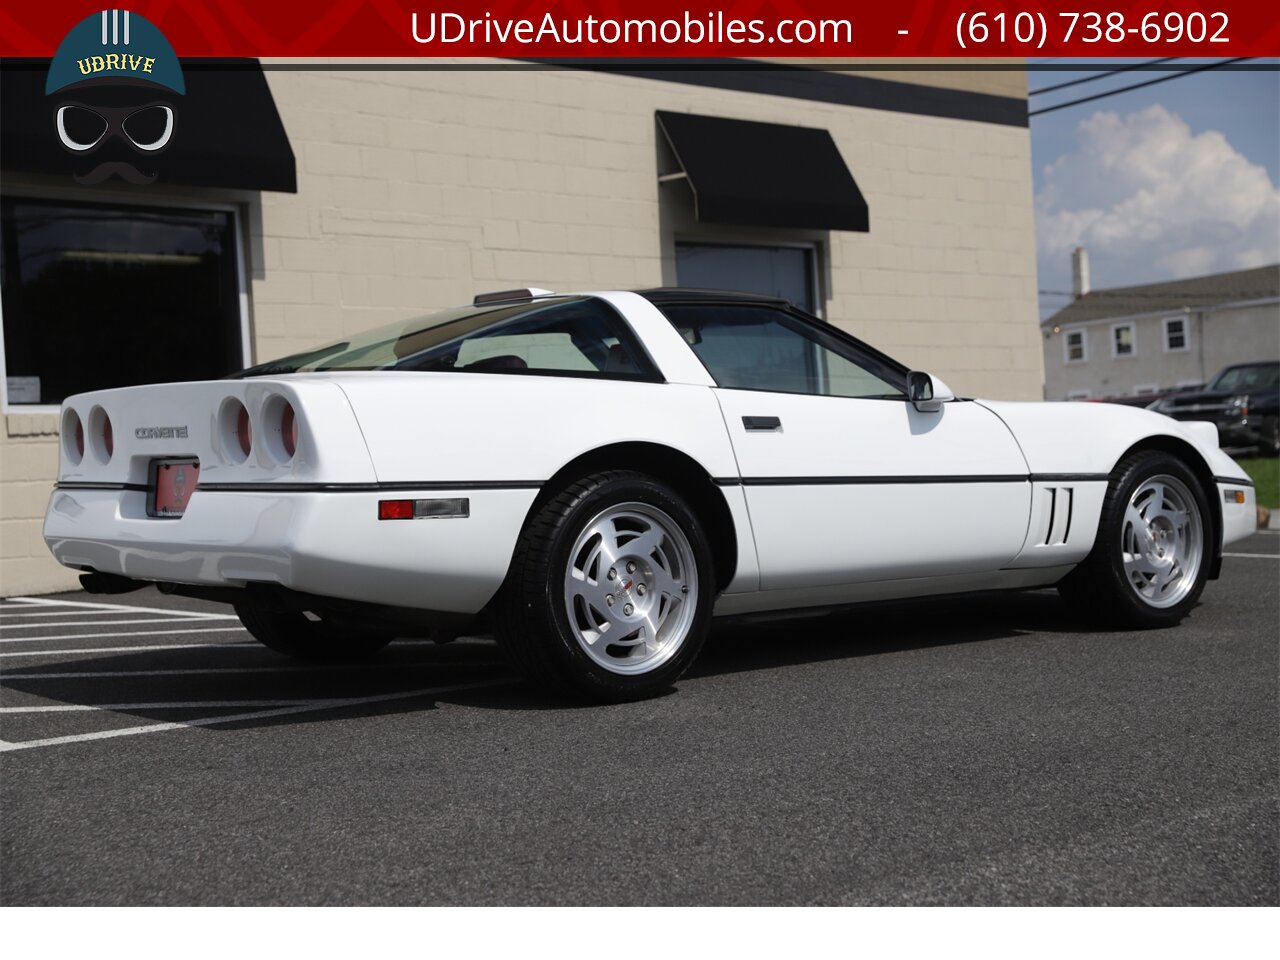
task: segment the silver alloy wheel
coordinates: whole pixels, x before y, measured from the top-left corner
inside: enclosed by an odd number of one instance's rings
[[[1154,608],[1169,608],[1180,602],[1194,587],[1203,557],[1204,536],[1202,518],[1195,498],[1184,482],[1170,475],[1158,475],[1144,480],[1134,491],[1126,508],[1121,530],[1121,549],[1125,579],[1143,602]]]
[[[648,673],[670,660],[685,642],[695,616],[699,587],[694,552],[683,530],[667,513],[647,503],[628,502],[607,507],[586,524],[573,545],[563,580],[567,619],[581,649],[598,665],[613,673],[631,675]]]

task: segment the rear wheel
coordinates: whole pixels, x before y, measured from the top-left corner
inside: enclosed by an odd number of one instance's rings
[[[545,687],[574,690],[593,699],[613,702],[645,698],[665,690],[689,667],[702,645],[710,619],[714,581],[709,549],[702,527],[682,497],[665,485],[633,471],[609,471],[583,478],[547,502],[535,515],[522,536],[496,609],[495,627],[501,645],[524,676]]]
[[[1093,550],[1083,563],[1058,585],[1060,593],[1068,600],[1118,625],[1133,627],[1156,627],[1177,624],[1198,600],[1207,576],[1210,545],[1209,506],[1199,482],[1181,460],[1167,453],[1145,452],[1126,457],[1112,474]]]
[[[251,635],[265,646],[279,653],[304,660],[330,662],[351,662],[369,659],[391,642],[393,635],[349,621],[338,619],[319,613],[277,609],[254,601],[243,601],[234,605],[235,612]]]

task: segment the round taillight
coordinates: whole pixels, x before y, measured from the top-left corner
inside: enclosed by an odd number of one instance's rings
[[[111,460],[114,446],[111,420],[102,406],[94,406],[90,411],[84,427],[84,443],[81,449],[87,448],[96,462],[105,466]]]
[[[285,452],[291,459],[295,454],[297,449],[299,437],[299,427],[294,409],[291,404],[286,402],[281,413],[281,437]]]
[[[247,458],[252,448],[252,428],[248,410],[240,405],[236,423],[236,436],[241,450]]]
[[[65,465],[75,467],[82,463],[86,448],[86,435],[83,423],[77,411],[72,408],[68,407],[63,410],[60,429],[60,443],[62,458]]]

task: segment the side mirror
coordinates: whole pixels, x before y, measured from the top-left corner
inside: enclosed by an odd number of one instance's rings
[[[907,391],[908,399],[920,412],[937,412],[941,410],[943,402],[954,398],[949,389],[940,381],[936,381],[927,373],[920,371],[910,371],[907,378]]]

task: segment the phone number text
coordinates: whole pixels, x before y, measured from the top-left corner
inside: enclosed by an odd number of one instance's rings
[[[956,38],[962,49],[989,44],[1019,44],[1041,49],[1051,40],[1061,43],[1076,42],[1103,44],[1117,44],[1137,37],[1148,43],[1188,43],[1197,44],[1228,43],[1228,14],[1221,12],[1152,12],[1138,18],[1119,12],[1045,12],[989,13],[980,11],[960,14],[956,24]]]

